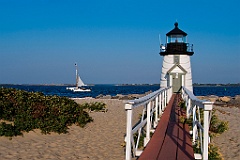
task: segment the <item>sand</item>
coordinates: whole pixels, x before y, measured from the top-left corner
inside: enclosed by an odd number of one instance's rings
[[[106,113],[102,112],[93,112],[89,114],[94,118],[94,122],[88,124],[84,129],[74,125],[69,128],[69,133],[65,134],[60,134],[52,133],[49,135],[42,135],[39,130],[32,131],[28,133],[24,133],[23,138],[22,136],[14,137],[10,140],[6,137],[0,137],[0,160],[7,159],[58,159],[63,160],[67,159],[96,160],[107,160],[114,159],[121,160],[125,158],[125,154],[123,145],[124,143],[124,138],[126,130],[126,114],[124,109],[124,105],[123,101],[119,100],[112,100],[78,99],[76,102],[80,103],[96,101],[102,101],[107,104],[108,111]]]
[[[48,135],[42,135],[40,131],[37,130],[26,133],[22,136],[14,137],[10,140],[6,137],[0,137],[0,160],[11,159],[54,159],[64,160],[68,159],[95,160],[121,160],[125,158],[124,146],[122,147],[126,130],[126,113],[124,109],[124,104],[122,100],[104,99],[98,99],[89,98],[85,99],[76,99],[75,101],[78,103],[101,101],[107,104],[108,112],[93,112],[89,114],[94,118],[94,122],[88,124],[84,129],[74,125],[69,128],[69,133],[65,134],[60,134],[52,133]],[[221,119],[229,121],[230,129],[226,132],[212,140],[217,146],[219,146],[225,160],[240,159],[239,153],[240,149],[240,143],[239,139],[240,135],[239,130],[240,130],[239,123],[239,108],[233,107],[232,108],[215,106],[219,111],[215,112],[219,115],[220,120]],[[135,122],[139,115],[140,111],[138,111],[134,116]]]
[[[217,110],[216,113],[217,115],[220,120],[228,121],[229,125],[229,130],[213,138],[212,141],[216,146],[218,146],[222,155],[225,160],[240,160],[240,124],[239,126],[240,118],[240,112],[239,108],[235,107],[227,107],[215,106],[213,107]]]

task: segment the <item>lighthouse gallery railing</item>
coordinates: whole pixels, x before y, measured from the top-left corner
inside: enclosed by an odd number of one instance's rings
[[[130,160],[132,157],[132,152],[134,156],[139,156],[142,152],[143,151],[139,149],[140,143],[140,138],[141,140],[143,136],[144,138],[144,147],[146,146],[150,139],[150,133],[152,129],[156,128],[159,118],[162,114],[170,99],[172,95],[172,89],[173,88],[170,87],[166,88],[162,88],[145,96],[138,99],[126,101],[125,104],[125,109],[127,113],[127,118],[126,135],[125,139],[126,145],[126,160]],[[137,123],[133,125],[133,110],[142,106],[143,108],[141,118]]]
[[[182,87],[182,97],[185,102],[185,103],[187,110],[187,118],[193,117],[192,118],[192,136],[193,144],[198,148],[199,146],[200,152],[200,156],[199,154],[195,154],[195,158],[198,159],[208,160],[208,145],[210,142],[209,131],[209,127],[210,123],[213,104],[214,103],[209,101],[203,100],[201,100],[194,96],[194,94],[184,87]]]

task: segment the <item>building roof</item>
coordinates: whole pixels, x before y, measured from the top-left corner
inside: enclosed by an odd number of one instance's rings
[[[175,28],[166,34],[167,36],[174,35],[180,35],[187,36],[187,33],[186,33],[180,29],[178,28],[178,24],[176,21],[174,25],[175,25]]]
[[[187,72],[180,64],[176,64],[168,70],[167,73],[171,73],[177,66],[185,75]]]

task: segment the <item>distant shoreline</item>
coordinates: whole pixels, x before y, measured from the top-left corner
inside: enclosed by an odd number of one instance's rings
[[[220,86],[225,87],[236,87],[240,86],[240,83],[236,83],[235,85],[235,83],[221,84],[209,84],[211,83],[207,84],[195,83],[192,85],[195,87],[222,87]],[[0,84],[0,85],[5,86],[11,85],[28,86],[75,86],[75,84]],[[104,85],[122,86],[160,86],[160,84],[149,84],[145,83],[147,84],[87,84],[87,86]]]
[[[236,87],[240,86],[240,83],[232,84],[231,83],[225,84],[204,84],[194,83],[193,86],[196,87],[200,87],[198,86],[203,87]]]

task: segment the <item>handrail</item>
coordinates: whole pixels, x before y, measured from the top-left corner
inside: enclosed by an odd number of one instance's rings
[[[211,118],[211,113],[213,106],[213,102],[198,99],[193,93],[186,88],[184,87],[182,87],[182,96],[184,101],[187,108],[187,118],[189,118],[191,114],[193,119],[192,124],[192,128],[193,128],[192,132],[193,144],[197,144],[197,142],[201,142],[200,143],[201,156],[200,159],[207,160],[208,158],[208,144],[210,143],[209,130],[209,126]],[[201,116],[201,109],[203,112],[203,124],[201,124],[202,117]],[[202,134],[203,131],[203,136]]]
[[[162,88],[147,95],[138,99],[133,100],[125,101],[125,109],[127,113],[127,118],[126,135],[125,139],[126,143],[126,160],[130,160],[132,156],[132,152],[134,157],[136,156],[140,156],[141,152],[142,152],[139,148],[140,137],[143,136],[143,132],[145,131],[144,140],[144,146],[146,146],[150,139],[150,133],[152,129],[156,128],[159,118],[162,114],[170,99],[172,95],[172,89],[173,88],[170,87],[166,88]],[[144,106],[142,112],[142,116],[140,121],[133,125],[133,109],[140,107],[140,106]],[[137,137],[138,138],[134,139],[134,135],[137,131],[138,132]]]
[[[132,108],[133,107],[132,109],[146,104],[157,96],[159,92],[161,92],[165,90],[166,90],[166,88],[162,88],[149,94],[143,97],[132,100],[125,101],[125,104],[131,104]],[[126,107],[125,108],[126,110]]]

